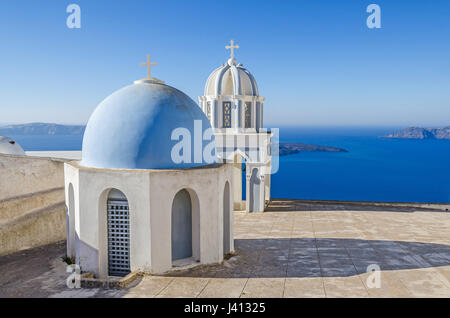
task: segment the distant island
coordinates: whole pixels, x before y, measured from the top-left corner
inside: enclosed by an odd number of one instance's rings
[[[81,135],[84,133],[85,127],[84,125],[67,125],[47,123],[30,123],[26,124],[21,124],[2,126],[0,128],[0,135],[6,135],[4,136],[15,135]]]
[[[346,150],[341,148],[335,147],[325,146],[313,145],[298,143],[279,143],[279,154],[280,156],[284,156],[298,153],[303,152],[349,152]]]
[[[382,136],[382,138],[390,138],[413,139],[445,139],[450,140],[450,126],[440,128],[428,128],[412,127],[406,128],[385,136]]]
[[[29,123],[27,124],[19,124],[0,126],[0,135],[6,136],[21,135],[83,135],[86,126],[82,125],[68,125],[48,123]],[[284,156],[304,152],[348,152],[347,150],[336,147],[313,145],[298,143],[279,143],[279,155]]]

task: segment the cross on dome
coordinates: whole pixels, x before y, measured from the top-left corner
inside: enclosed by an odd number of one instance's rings
[[[151,76],[151,66],[155,66],[158,64],[155,62],[150,62],[150,56],[148,53],[147,58],[147,63],[142,63],[139,65],[143,66],[147,66],[148,70],[148,77],[149,79],[153,78]]]
[[[148,76],[145,78],[135,81],[135,83],[164,83],[164,82],[156,78],[153,78],[151,75],[151,68],[152,66],[156,66],[158,64],[155,62],[151,62],[150,60],[150,56],[148,53],[147,58],[147,62],[145,63],[140,63],[141,66],[147,66]]]
[[[229,50],[227,49],[231,50],[231,59],[234,60],[234,49],[239,49],[239,45],[235,44],[237,45],[234,44],[234,40],[231,40],[230,43],[230,45],[225,46],[226,49]]]

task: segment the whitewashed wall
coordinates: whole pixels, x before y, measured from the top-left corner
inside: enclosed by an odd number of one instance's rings
[[[229,207],[233,207],[232,184],[233,165],[216,165],[212,167],[177,170],[121,170],[88,168],[80,166],[75,161],[65,164],[66,181],[66,198],[69,198],[70,185],[74,186],[74,210],[69,212],[69,220],[74,220],[74,225],[68,225],[69,229],[74,228],[75,234],[69,241],[69,246],[72,246],[71,239],[77,240],[74,244],[77,256],[77,261],[81,266],[83,271],[90,271],[101,277],[107,276],[108,271],[106,202],[109,190],[114,188],[124,193],[128,200],[130,212],[130,260],[131,270],[138,270],[159,273],[172,269],[171,248],[171,219],[173,198],[180,190],[187,189],[190,194],[193,205],[193,213],[199,212],[200,222],[199,227],[193,229],[193,237],[198,236],[199,240],[193,239],[193,256],[203,264],[223,261],[223,192],[226,181],[230,183]],[[231,232],[229,246],[234,251],[232,226],[234,213],[230,213]],[[70,213],[75,214],[73,219]]]

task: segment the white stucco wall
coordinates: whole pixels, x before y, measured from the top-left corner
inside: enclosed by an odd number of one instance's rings
[[[248,212],[263,212],[265,207],[265,203],[270,200],[270,176],[266,184],[265,178],[271,170],[271,162],[272,158],[268,149],[270,149],[272,133],[263,132],[259,133],[255,132],[240,132],[234,133],[230,131],[225,132],[219,129],[215,129],[215,141],[219,158],[224,158],[229,162],[235,162],[235,167],[234,182],[235,186],[234,193],[234,209],[245,210]],[[240,184],[242,176],[242,170],[239,163],[240,158],[246,158],[246,198],[245,203],[242,199],[242,188]],[[262,191],[257,195],[249,196],[249,190],[255,185],[255,181],[259,182],[257,186]],[[257,180],[251,178],[251,173],[254,168],[258,169]]]
[[[65,164],[65,171],[66,201],[69,196],[68,190],[70,182],[73,186],[75,202],[74,206],[75,238],[74,246],[77,251],[77,261],[84,271],[96,272],[100,276],[106,276],[108,271],[107,260],[107,230],[106,207],[107,196],[110,189],[114,188],[119,190],[125,194],[128,200],[130,208],[130,244],[131,266],[132,270],[139,268],[144,270],[150,267],[149,258],[150,253],[149,248],[142,247],[140,242],[149,241],[150,236],[149,209],[149,173],[130,170],[117,170],[81,168],[75,164]],[[72,244],[69,238],[68,245]]]
[[[193,206],[193,215],[198,211],[200,222],[196,225],[193,217],[193,256],[203,264],[223,261],[223,191],[226,180],[230,183],[230,207],[232,207],[232,165],[216,165],[200,168],[177,170],[125,170],[88,168],[79,166],[77,162],[65,163],[66,201],[69,197],[69,184],[73,184],[75,201],[74,207],[75,249],[77,253],[77,260],[84,271],[90,271],[103,278],[108,275],[107,216],[106,202],[109,189],[118,189],[126,195],[129,204],[130,216],[130,263],[132,271],[137,270],[156,273],[164,272],[172,268],[171,241],[171,225],[172,201],[179,190],[187,189],[190,194]],[[230,244],[232,251],[234,247],[231,232]],[[233,224],[233,213],[230,213],[230,224]],[[69,237],[68,245],[72,244]]]
[[[213,168],[192,169],[173,171],[155,170],[151,171],[150,185],[152,232],[152,245],[163,247],[152,250],[152,272],[164,272],[172,267],[171,252],[171,231],[171,212],[173,199],[179,190],[186,189],[191,193],[191,200],[194,199],[192,193],[196,195],[198,199],[200,218],[200,240],[199,245],[200,255],[199,260],[203,265],[222,261],[223,257],[223,194],[225,182],[229,182],[232,190],[232,181],[233,165],[228,164]],[[195,251],[195,233],[193,233],[193,248]],[[230,207],[232,207],[232,196],[230,192]],[[233,251],[235,246],[231,241],[230,245]],[[233,216],[230,212],[231,222]]]

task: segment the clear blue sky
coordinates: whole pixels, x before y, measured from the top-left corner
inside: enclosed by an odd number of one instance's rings
[[[210,72],[227,60],[229,54],[223,47],[233,38],[241,47],[235,57],[255,75],[262,95],[266,97],[265,110],[265,123],[269,128],[284,125],[362,125],[437,126],[450,124],[450,0],[372,0],[335,0],[281,1],[251,0],[229,1],[208,0],[120,1],[64,0],[44,1],[2,0],[0,6],[0,123],[45,122],[70,123],[85,123],[98,103],[114,91],[146,75],[145,68],[139,66],[148,52],[159,65],[153,69],[153,75],[188,94],[196,101]],[[78,30],[66,28],[66,8],[72,2],[81,6],[82,28]],[[381,6],[382,29],[368,29],[366,25],[366,8],[371,2]]]

